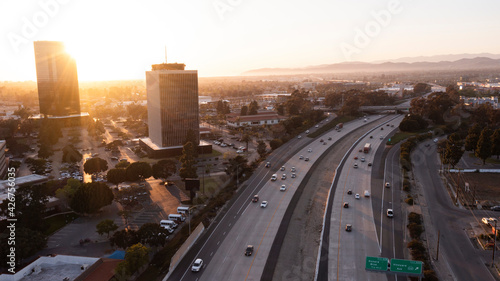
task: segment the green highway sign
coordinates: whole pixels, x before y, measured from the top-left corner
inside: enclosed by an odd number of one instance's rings
[[[366,263],[365,268],[366,270],[370,270],[387,271],[388,269],[388,264],[389,260],[388,258],[380,257],[371,257],[367,256],[366,259]]]
[[[390,271],[392,272],[401,273],[418,274],[422,274],[423,264],[421,261],[406,260],[396,259],[391,259]]]

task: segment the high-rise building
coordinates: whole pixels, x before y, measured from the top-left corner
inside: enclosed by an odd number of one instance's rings
[[[78,80],[76,64],[75,60],[66,52],[62,42],[52,41],[35,41],[34,44],[37,78],[39,101],[40,112],[42,116],[52,117],[56,117],[80,115],[80,104]]]
[[[176,63],[164,63],[152,65],[152,71],[146,71],[148,118],[148,122],[149,138],[140,140],[146,145],[150,156],[157,157],[161,157],[175,155],[181,153],[189,131],[193,132],[196,139],[195,147],[199,145],[199,117],[198,94],[198,79],[196,70],[185,70],[185,65]]]

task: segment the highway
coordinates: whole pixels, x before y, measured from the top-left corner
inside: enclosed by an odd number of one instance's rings
[[[391,192],[386,193],[383,184],[383,180],[375,183],[375,188],[372,188],[372,167],[368,166],[368,162],[381,166],[380,154],[376,154],[379,147],[383,147],[388,135],[395,130],[402,119],[402,115],[387,123],[395,126],[382,126],[368,133],[360,140],[344,158],[343,167],[340,168],[330,192],[330,202],[324,227],[329,229],[324,231],[319,262],[318,280],[387,280],[385,275],[364,270],[366,256],[380,256],[382,249],[382,245],[395,249],[392,238],[385,245],[380,243],[382,236],[394,237],[394,220],[385,217],[387,207],[392,205],[393,200]],[[372,147],[369,153],[360,152],[365,143],[370,143]],[[377,232],[375,217],[379,218],[381,232]],[[352,225],[352,231],[348,233],[345,229],[347,224]],[[344,202],[348,203],[348,208],[344,208]],[[365,191],[369,192],[370,196],[365,196]],[[356,193],[361,197],[355,200]],[[365,157],[365,162],[361,161],[361,157]],[[350,189],[353,194],[347,194]],[[377,201],[380,207],[376,208]],[[392,201],[384,201],[388,199]]]
[[[336,141],[349,132],[366,124],[361,118],[352,122],[345,124],[341,132],[332,131],[321,137],[314,139],[304,137],[292,140],[288,142],[270,156],[267,160],[271,162],[271,168],[259,168],[253,176],[248,180],[247,187],[240,190],[231,203],[229,209],[207,232],[208,238],[205,242],[202,237],[199,244],[195,245],[178,267],[170,276],[168,280],[260,280],[273,241],[284,213],[297,187],[314,161]],[[198,257],[203,259],[205,264],[200,272],[194,273],[190,271],[190,264]],[[244,256],[245,247],[250,244],[255,246],[255,251],[251,257]],[[251,203],[251,198],[255,194],[259,194],[261,200],[257,203]],[[261,208],[259,203],[265,200],[269,202],[268,208]],[[279,175],[278,180],[274,182],[270,181],[271,175],[275,173]],[[296,167],[296,178],[291,178],[291,167]],[[286,184],[286,191],[282,192],[278,189],[282,184]],[[310,162],[299,159],[300,155],[310,158]],[[288,176],[284,181],[280,179],[283,172]],[[373,116],[370,122],[382,117],[380,116]],[[283,164],[286,171],[278,171]],[[326,145],[319,141],[321,138],[328,144]],[[310,147],[312,152],[307,152]],[[332,140],[327,139],[332,136]]]

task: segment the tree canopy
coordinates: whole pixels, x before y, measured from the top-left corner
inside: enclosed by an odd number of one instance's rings
[[[86,161],[84,165],[84,172],[88,174],[96,174],[100,172],[106,171],[108,168],[107,161],[101,158],[97,157],[93,157]]]
[[[176,172],[176,162],[172,160],[168,159],[164,160],[161,160],[154,164],[153,163],[152,170],[152,174],[155,179],[161,179],[165,180]]]
[[[481,132],[480,136],[478,140],[477,147],[475,151],[475,156],[483,160],[483,165],[484,165],[487,158],[489,158],[492,154],[491,155],[492,149],[491,136],[492,134],[490,129],[486,127]]]
[[[107,181],[116,185],[125,181],[126,181],[126,169],[122,168],[112,168],[114,169],[110,169],[107,173]]]
[[[126,169],[126,176],[127,180],[132,181],[143,180],[152,176],[152,169],[150,164],[146,162],[142,162],[138,161],[140,162],[135,162],[129,165]]]
[[[99,182],[84,183],[75,193],[71,202],[70,206],[75,212],[82,213],[90,214],[99,211],[103,207],[111,204],[114,198],[114,196],[111,190],[105,183]]]
[[[114,221],[110,219],[106,219],[101,221],[96,225],[96,232],[100,235],[104,235],[102,234],[106,233],[108,238],[109,238],[109,233],[118,229],[118,227],[114,222]]]
[[[198,177],[197,172],[196,162],[194,154],[194,147],[192,143],[188,141],[183,147],[183,152],[181,158],[180,156],[181,167],[179,173],[179,174],[182,179],[191,178],[196,178]]]

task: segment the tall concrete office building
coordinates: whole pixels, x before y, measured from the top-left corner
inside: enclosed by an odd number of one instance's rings
[[[176,63],[164,63],[152,65],[152,71],[146,71],[148,119],[149,138],[141,139],[142,146],[146,149],[151,157],[165,157],[182,154],[182,147],[190,130],[196,137],[196,141],[195,146],[199,146],[199,116],[198,93],[198,78],[196,70],[185,70],[185,65]]]
[[[42,116],[53,117],[59,117],[81,115],[78,80],[76,62],[65,50],[64,43],[55,41],[35,41],[34,46],[36,67],[38,91],[40,112]]]

